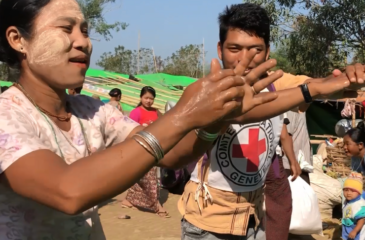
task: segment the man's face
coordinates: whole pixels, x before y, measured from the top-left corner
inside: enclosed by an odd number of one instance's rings
[[[230,29],[227,33],[227,37],[222,46],[219,41],[217,48],[219,57],[222,61],[224,69],[234,69],[239,62],[246,57],[248,52],[252,49],[256,49],[257,53],[249,65],[247,70],[245,71],[245,75],[252,69],[256,67],[267,60],[270,52],[270,48],[265,44],[264,39],[247,33],[244,31],[237,29]]]

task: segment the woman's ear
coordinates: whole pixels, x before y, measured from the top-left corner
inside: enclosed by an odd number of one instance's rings
[[[22,54],[26,54],[27,52],[25,39],[22,37],[19,31],[16,27],[12,26],[7,29],[5,34],[10,46],[16,51]]]

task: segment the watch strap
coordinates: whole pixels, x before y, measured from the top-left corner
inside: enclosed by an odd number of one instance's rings
[[[306,83],[299,85],[299,86],[302,92],[305,102],[306,103],[311,103],[313,100],[308,87],[307,83]]]

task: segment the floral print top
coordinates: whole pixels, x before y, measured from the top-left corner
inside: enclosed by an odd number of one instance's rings
[[[61,130],[34,107],[21,91],[14,87],[10,87],[7,91],[0,95],[0,173],[4,172],[13,163],[26,154],[41,149],[48,149],[60,156],[64,156],[65,161],[70,164],[88,155],[87,147],[83,135],[79,120],[82,124],[92,152],[97,152],[124,141],[131,131],[139,124],[125,116],[116,108],[102,102],[83,95],[68,96],[72,111],[71,129],[67,132]],[[73,216],[67,215],[19,195],[0,184],[0,239],[35,240],[82,240],[86,239],[97,240],[105,239],[96,207],[78,215]]]

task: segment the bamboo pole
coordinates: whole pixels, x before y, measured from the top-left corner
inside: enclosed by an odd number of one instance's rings
[[[352,128],[355,128],[356,126],[356,104],[355,106],[356,102],[352,102],[350,103],[351,105],[352,110],[353,108],[352,115]]]
[[[203,77],[205,77],[205,52],[204,41],[204,37],[203,40],[203,47],[202,45],[203,49]]]
[[[156,60],[154,50],[152,46],[153,61],[154,59],[155,72],[158,73]]]
[[[114,80],[118,80],[123,82],[132,83],[143,87],[148,85],[142,83],[131,80],[123,77],[117,76],[116,76],[117,78],[115,79],[114,75],[113,78],[108,77],[110,78],[108,79]],[[160,92],[163,92],[167,94],[172,95],[181,96],[183,92],[184,91],[167,91],[163,89],[157,87],[153,87]],[[107,74],[108,75],[112,76],[113,75]]]
[[[137,66],[137,74],[139,74],[140,67],[139,63],[140,57],[140,30],[138,33],[138,51],[137,49],[138,53]]]

